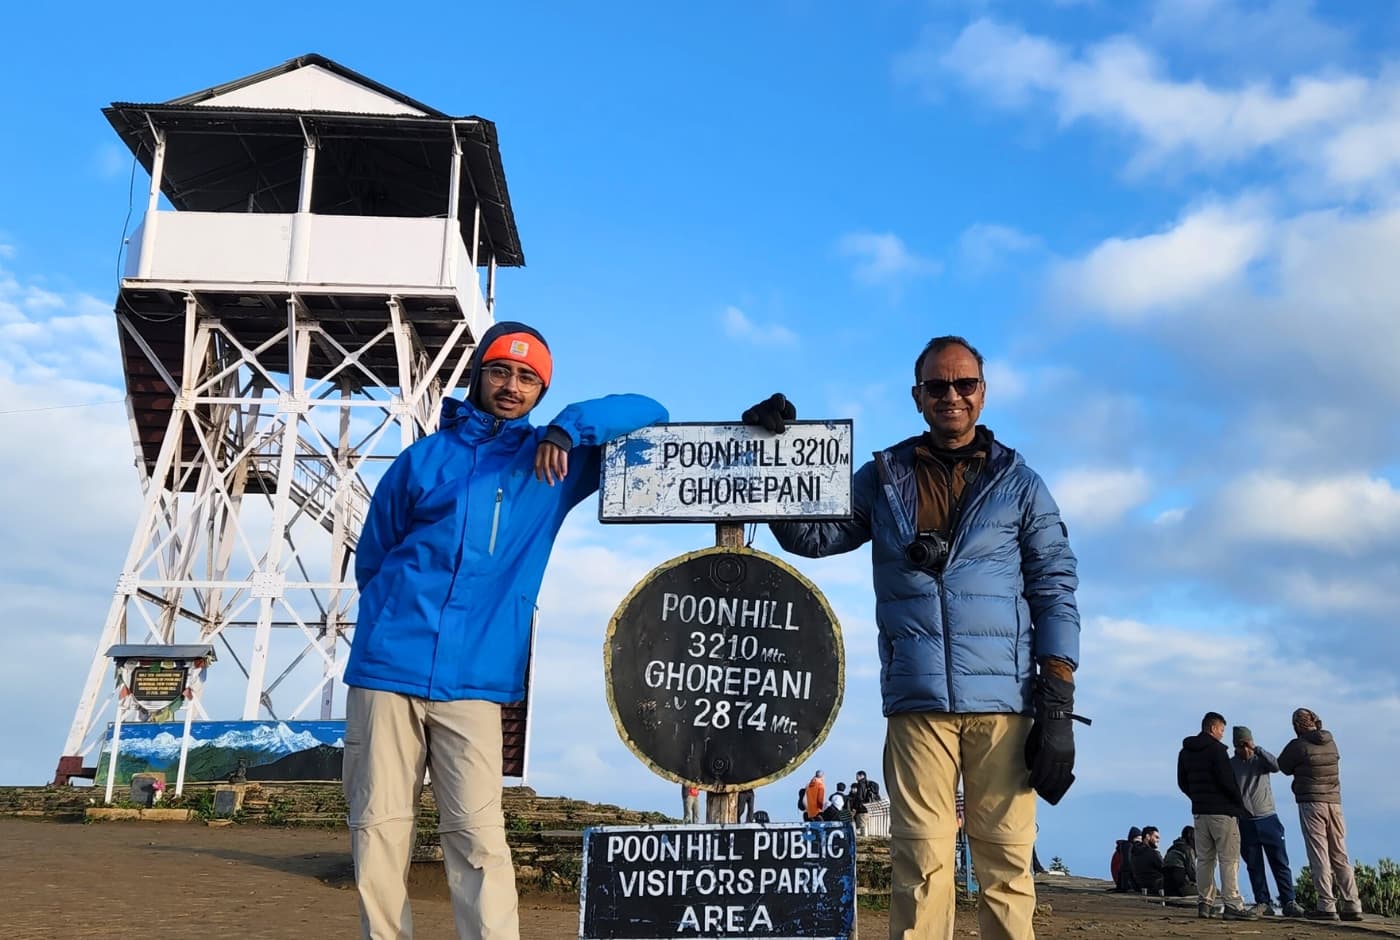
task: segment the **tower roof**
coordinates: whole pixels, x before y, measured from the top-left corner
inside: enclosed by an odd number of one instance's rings
[[[523,266],[524,258],[509,197],[494,122],[475,116],[451,117],[320,55],[303,55],[264,71],[160,103],[114,103],[103,113],[142,165],[151,172],[157,130],[168,136],[161,190],[177,210],[293,212],[298,208],[303,145],[308,135],[319,141],[312,211],[333,214],[423,217],[446,217],[453,136],[463,146],[463,175],[458,213],[464,240],[470,246],[473,204],[481,204],[480,261],[494,253],[498,265]]]

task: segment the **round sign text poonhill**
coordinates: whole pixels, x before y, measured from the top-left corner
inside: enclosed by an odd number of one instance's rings
[[[844,654],[839,626],[827,602],[814,585],[787,564],[767,554],[744,548],[711,548],[682,555],[657,567],[625,598],[609,624],[604,654],[608,701],[621,736],[635,754],[659,774],[716,792],[750,788],[780,777],[811,754],[825,738],[841,704],[844,686]]]

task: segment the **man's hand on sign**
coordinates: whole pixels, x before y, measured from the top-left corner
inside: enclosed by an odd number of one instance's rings
[[[795,420],[797,416],[796,407],[781,393],[776,393],[767,399],[747,409],[741,416],[743,424],[763,427],[771,433],[780,434],[785,431],[787,421]]]
[[[551,486],[564,480],[568,471],[568,451],[548,441],[542,441],[538,446],[535,458],[535,473],[536,479],[546,481]]]

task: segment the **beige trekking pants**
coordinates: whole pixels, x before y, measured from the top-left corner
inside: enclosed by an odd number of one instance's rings
[[[1340,803],[1300,802],[1298,806],[1301,826],[1317,896],[1317,910],[1362,912],[1352,866],[1346,848],[1346,826]]]
[[[979,933],[982,940],[1032,940],[1036,896],[1030,867],[1035,835],[1035,793],[1029,786],[1023,747],[1032,722],[1029,717],[1007,714],[914,713],[894,715],[888,719],[883,768],[890,801],[891,904],[890,940],[952,940],[955,905],[956,792],[961,777],[965,795],[965,827],[980,892]]]
[[[1234,816],[1212,815],[1193,816],[1197,862],[1198,904],[1215,905],[1217,897],[1221,903],[1235,911],[1243,910],[1246,906],[1239,890],[1238,871],[1241,855],[1239,827]],[[1218,895],[1215,886],[1215,874],[1218,861],[1220,872],[1220,885]]]
[[[412,922],[406,886],[414,839],[415,821],[425,768],[430,766],[447,876],[458,940],[519,940],[518,906],[511,855],[506,841],[502,805],[502,737],[500,705],[483,701],[434,702],[395,693],[351,687],[348,692],[343,774],[364,940],[412,940]]]

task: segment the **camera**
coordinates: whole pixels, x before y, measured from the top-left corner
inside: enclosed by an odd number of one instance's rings
[[[911,565],[934,574],[941,574],[950,549],[948,543],[937,531],[925,531],[919,533],[913,542],[905,547],[905,558]]]

